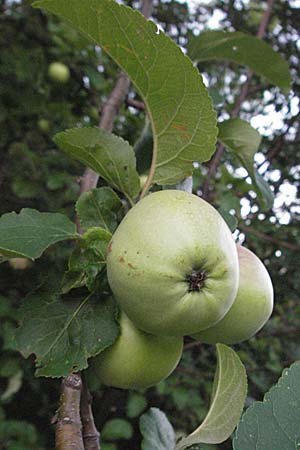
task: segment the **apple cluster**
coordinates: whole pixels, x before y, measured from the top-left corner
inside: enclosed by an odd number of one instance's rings
[[[218,343],[233,344],[247,340],[260,330],[271,315],[273,304],[273,289],[270,277],[264,265],[254,253],[235,243],[229,228],[218,212],[208,203],[195,195],[176,190],[164,190],[150,194],[130,210],[118,227],[108,247],[107,256],[107,273],[110,286],[120,308],[120,335],[116,342],[93,360],[92,367],[104,384],[124,388],[138,388],[150,386],[167,377],[177,365],[182,353],[183,337],[187,335],[202,342],[212,344]]]

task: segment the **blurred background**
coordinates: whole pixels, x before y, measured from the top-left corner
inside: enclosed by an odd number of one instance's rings
[[[98,124],[101,107],[113,86],[119,70],[100,49],[89,44],[79,34],[57,18],[32,8],[29,1],[0,0],[0,214],[29,207],[44,211],[61,211],[74,220],[74,204],[79,194],[78,178],[83,172],[83,167],[68,158],[56,148],[52,140],[54,134],[69,127]],[[214,180],[210,180],[210,202],[234,215],[238,221],[235,237],[256,253],[268,268],[274,284],[276,305],[272,318],[259,334],[246,343],[234,346],[246,366],[249,379],[248,405],[263,398],[263,394],[276,382],[283,369],[300,357],[300,277],[297,273],[300,263],[300,201],[299,196],[300,162],[299,100],[300,86],[299,73],[300,41],[299,36],[300,0],[277,0],[273,4],[264,39],[288,61],[293,79],[292,91],[287,97],[261,77],[253,76],[239,115],[259,131],[263,138],[256,160],[259,173],[270,183],[275,199],[273,209],[263,212],[247,172],[230,153],[225,153]],[[18,320],[18,308],[27,293],[49,273],[64,272],[71,247],[70,243],[52,247],[35,263],[14,259],[0,265],[0,450],[49,450],[54,448],[54,435],[51,420],[58,404],[60,380],[34,377],[34,359],[24,360],[14,347],[13,332]],[[152,405],[165,411],[176,430],[192,431],[204,417],[208,407],[216,360],[213,346],[195,345],[188,340],[182,361],[172,376],[155,387],[139,392],[130,392],[94,386],[94,410],[97,424],[105,442],[102,450],[140,450],[138,416]],[[207,29],[219,29],[257,34],[267,3],[248,0],[164,1],[155,0],[152,18],[184,49],[192,32],[197,33]],[[223,61],[212,61],[199,64],[220,119],[229,119],[248,73],[247,68]],[[131,100],[140,100],[132,90],[114,123],[114,132],[133,144],[140,138],[145,122],[145,113]],[[194,179],[194,192],[201,193],[207,179],[208,165],[204,164],[197,169]],[[58,80],[48,72],[52,62],[62,62],[70,71],[64,80]],[[147,154],[143,152],[138,161],[141,173],[146,165]],[[206,449],[231,449],[229,441],[221,445],[202,447]],[[140,2],[122,2],[138,8]]]

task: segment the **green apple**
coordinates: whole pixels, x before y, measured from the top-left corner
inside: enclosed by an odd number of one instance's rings
[[[37,124],[40,131],[45,134],[49,133],[50,129],[50,124],[49,120],[45,119],[41,118],[43,119],[39,119]]]
[[[126,389],[131,389],[146,388],[156,384],[167,377],[175,368],[180,360],[183,348],[183,337],[154,336],[137,329],[124,312],[121,312],[120,319],[120,335],[114,344],[91,361],[91,369],[97,377],[99,381],[106,385]]]
[[[48,70],[48,74],[51,79],[56,82],[61,83],[65,83],[69,80],[70,76],[70,71],[68,67],[64,64],[60,62],[54,62],[49,65]]]
[[[181,335],[192,334],[212,326],[224,316],[231,306],[236,296],[238,285],[238,260],[236,247],[230,231],[220,214],[209,204],[195,195],[176,190],[165,190],[150,194],[131,209],[121,223],[112,238],[107,251],[107,269],[109,284],[120,306],[137,327],[147,332],[159,335]]]
[[[271,280],[267,270],[258,257],[252,252],[246,248],[239,245],[237,247],[239,260],[240,274],[239,286],[237,296],[231,308],[222,320],[212,327],[193,336],[195,339],[205,343],[213,344],[218,343],[233,344],[241,342],[250,338],[258,332],[262,328],[269,318],[273,309],[273,288]]]

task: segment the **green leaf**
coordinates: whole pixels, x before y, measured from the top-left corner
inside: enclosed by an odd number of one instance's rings
[[[90,291],[99,290],[97,289],[98,283],[102,281],[102,277],[99,281],[98,276],[106,265],[106,252],[109,241],[110,242],[112,235],[110,232],[99,227],[92,227],[83,236],[78,246],[73,250],[68,263],[69,270],[64,276],[62,284],[62,292],[67,293],[72,289],[86,285]]]
[[[188,45],[188,54],[194,60],[201,61],[205,61],[214,59],[231,61],[243,65],[250,67],[256,74],[261,75],[267,78],[269,82],[277,86],[283,90],[285,94],[289,93],[291,81],[291,76],[288,64],[279,53],[274,51],[271,46],[259,38],[240,32],[206,31],[197,36],[192,35]]]
[[[172,426],[168,420],[165,414],[157,408],[150,408],[148,412],[142,415],[140,419],[140,430],[143,436],[142,445],[142,450],[174,450],[175,442],[175,434]]]
[[[97,127],[75,128],[57,134],[54,138],[55,143],[67,154],[87,166],[91,168],[116,189],[124,193],[127,197],[131,199],[137,196],[140,190],[139,179],[136,169],[136,163],[133,149],[128,142],[119,137],[105,131]]]
[[[83,299],[73,298],[62,300],[58,294],[40,288],[25,299],[21,309],[21,324],[17,332],[17,342],[18,350],[26,357],[35,354],[36,358],[36,376],[57,377],[65,376],[71,372],[76,372],[88,367],[87,359],[98,354],[114,342],[118,334],[118,326],[115,320],[115,304],[111,298],[104,298],[96,294],[92,294]]]
[[[173,184],[192,174],[193,169],[192,161],[208,161],[215,150],[216,132],[216,120],[211,101],[198,70],[169,37],[159,31],[153,21],[148,21],[137,11],[111,0],[41,0],[34,3],[35,7],[40,7],[63,17],[92,41],[102,47],[127,74],[139,92],[146,106],[151,121],[154,141],[154,160],[156,169],[153,181],[159,184]]]
[[[283,371],[282,375],[277,384],[270,389],[265,396],[263,402],[256,402],[251,405],[243,415],[233,440],[233,450],[294,450],[300,448],[300,361],[293,363],[290,368]]]
[[[101,227],[113,233],[117,226],[117,215],[122,205],[121,201],[114,191],[106,187],[95,189],[93,189],[82,194],[76,204],[76,211],[83,229],[87,229],[93,227]]]
[[[24,371],[20,370],[19,371],[10,377],[7,385],[5,390],[2,394],[0,398],[1,402],[4,402],[10,399],[13,395],[19,391],[22,386],[23,372]]]
[[[219,133],[218,138],[225,146],[229,148],[247,170],[250,177],[251,177],[253,185],[261,201],[261,204],[264,209],[268,209],[272,207],[274,198],[271,190],[268,184],[256,170],[254,163],[254,156],[258,149],[261,141],[261,136],[252,126],[245,121],[238,118],[234,118],[225,121],[219,124]]]
[[[35,210],[26,208],[21,210],[19,214],[14,212],[3,215],[0,219],[0,251],[3,256],[10,257],[26,257],[32,259],[36,259],[51,245],[58,242],[69,239],[74,239],[78,237],[76,230],[75,224],[70,221],[66,216],[58,213],[41,213]]]
[[[133,430],[132,425],[128,421],[124,419],[120,419],[116,418],[116,419],[109,420],[109,421],[105,423],[101,433],[101,438],[105,440],[126,439],[131,439],[133,435]]]
[[[229,438],[240,418],[245,401],[247,392],[247,379],[245,369],[237,354],[228,346],[221,344],[217,344],[217,354],[218,362],[215,376],[211,406],[207,415],[203,422],[193,433],[179,441],[174,450],[182,450],[193,444],[202,443],[216,444],[224,441]]]
[[[237,228],[238,222],[237,218],[226,210],[222,208],[219,208],[218,211],[221,215],[227,224],[231,231],[232,232]]]
[[[138,417],[145,408],[146,408],[147,404],[146,398],[141,394],[135,393],[137,392],[131,392],[129,396],[126,409],[126,413],[129,418],[133,418]]]

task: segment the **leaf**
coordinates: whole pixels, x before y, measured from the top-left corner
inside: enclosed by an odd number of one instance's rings
[[[65,274],[62,283],[62,293],[67,293],[72,289],[86,285],[91,292],[96,290],[100,292],[98,288],[100,283],[102,282],[102,277],[99,279],[98,275],[102,273],[102,269],[106,266],[106,252],[109,241],[110,242],[112,235],[110,232],[98,227],[92,227],[83,236],[77,247],[73,251],[69,259],[68,266],[69,270]]]
[[[290,92],[291,76],[288,64],[279,53],[274,51],[271,46],[259,38],[240,32],[206,31],[197,36],[192,35],[188,45],[188,54],[194,60],[201,61],[205,61],[214,59],[231,61],[243,65],[250,67],[256,74],[261,75],[267,78],[269,82],[279,87],[286,94]]]
[[[202,423],[193,433],[179,441],[174,450],[181,450],[191,445],[201,443],[218,444],[228,439],[239,421],[245,401],[247,392],[247,381],[245,369],[237,354],[228,346],[221,344],[217,344],[217,356],[218,360],[214,383],[212,399],[211,405],[208,414]]]
[[[126,410],[127,417],[132,418],[138,417],[141,413],[146,407],[147,406],[147,402],[145,396],[141,394],[135,392],[131,392],[128,399],[127,403]]]
[[[107,132],[97,127],[88,127],[84,128],[75,128],[56,134],[53,141],[67,154],[92,169],[116,189],[124,193],[127,197],[131,199],[137,196],[140,190],[139,179],[136,169],[136,163],[133,149],[128,142],[117,136]]]
[[[300,361],[293,363],[290,368],[283,371],[282,375],[277,384],[268,391],[265,396],[263,402],[254,402],[243,415],[234,437],[233,444],[234,450],[295,450],[300,447]]]
[[[19,369],[19,371],[10,377],[7,386],[5,390],[2,394],[0,398],[1,402],[4,402],[10,399],[13,395],[19,391],[22,386],[23,371]]]
[[[151,121],[154,141],[154,160],[156,169],[153,181],[159,184],[173,184],[192,174],[193,168],[192,161],[208,161],[215,150],[216,132],[216,119],[211,100],[205,87],[201,76],[190,60],[170,38],[158,30],[156,25],[151,21],[147,21],[139,12],[111,0],[41,0],[34,3],[34,6],[43,8],[64,18],[91,40],[102,47],[127,74],[139,92],[146,106]]]
[[[57,377],[65,376],[71,372],[76,372],[88,367],[87,359],[98,354],[113,343],[118,335],[118,326],[115,320],[115,305],[111,298],[104,298],[97,294],[92,294],[82,299],[75,298],[61,299],[58,294],[40,288],[25,299],[21,309],[21,324],[16,336],[18,349],[25,357],[35,354],[36,358],[36,376]]]
[[[66,216],[58,213],[44,213],[31,209],[25,208],[18,214],[14,212],[5,214],[0,219],[0,251],[3,256],[10,257],[26,257],[32,259],[36,259],[51,245],[58,242],[69,239],[74,239],[78,237],[75,226]]]
[[[142,445],[142,450],[174,450],[175,442],[175,434],[172,426],[168,420],[165,414],[157,408],[150,408],[148,412],[142,415],[140,419],[140,430],[143,436]]]
[[[131,439],[133,435],[133,429],[131,424],[127,420],[123,419],[116,418],[116,419],[109,420],[109,421],[105,423],[101,433],[101,438],[105,440],[126,439]]]
[[[221,215],[227,224],[231,231],[232,233],[237,228],[238,222],[237,218],[226,210],[222,208],[219,208],[218,211]]]
[[[234,118],[225,121],[219,124],[219,134],[218,139],[227,147],[228,147],[239,160],[246,169],[252,180],[253,185],[261,201],[261,204],[264,209],[268,209],[272,207],[274,198],[271,190],[268,184],[256,170],[254,163],[254,156],[258,149],[261,141],[261,136],[252,126],[245,121],[238,118]]]
[[[93,189],[82,194],[76,204],[76,211],[83,229],[87,229],[93,227],[101,227],[113,233],[117,226],[117,215],[122,205],[121,201],[114,191],[106,187],[95,189]]]

